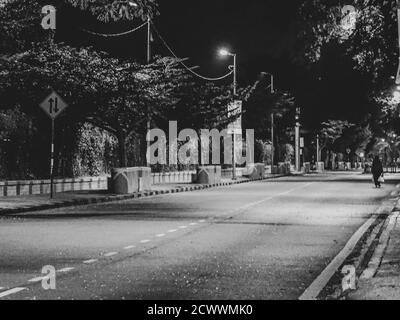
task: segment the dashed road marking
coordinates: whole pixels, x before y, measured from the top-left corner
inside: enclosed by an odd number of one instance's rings
[[[82,262],[85,264],[92,264],[98,262],[98,259],[90,259]]]
[[[33,278],[29,280],[28,281],[28,282],[33,283],[40,282],[44,280],[48,279],[48,276],[43,276],[39,277]]]
[[[161,237],[165,237],[167,235],[163,234],[157,234],[156,237],[161,238]]]
[[[167,232],[169,233],[173,233],[179,230],[173,229],[172,229]]]
[[[5,297],[9,295],[15,294],[24,290],[26,290],[26,288],[21,287],[18,287],[11,289],[4,292],[0,293],[0,298]]]
[[[130,250],[135,248],[137,246],[131,245],[129,246],[127,246],[122,249],[126,250]]]
[[[0,290],[4,290],[5,288],[4,287],[0,287]]]
[[[74,270],[76,268],[72,267],[68,267],[61,269],[56,272],[62,273],[66,273]]]
[[[191,223],[188,225],[193,226],[197,225],[197,223]]]
[[[205,223],[207,221],[205,220],[199,220],[199,223]]]
[[[189,227],[185,226],[180,226],[177,228],[181,229],[185,229]]]
[[[110,257],[114,256],[118,254],[118,252],[110,252],[105,254],[104,253],[104,257]]]
[[[148,243],[152,240],[141,240],[140,243],[144,244],[147,243]]]

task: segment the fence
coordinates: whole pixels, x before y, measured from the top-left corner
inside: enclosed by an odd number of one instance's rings
[[[0,197],[32,195],[49,194],[50,192],[50,180],[22,180],[18,181],[4,181],[0,182]],[[55,179],[54,184],[55,192],[85,191],[98,190],[108,190],[108,180],[109,176],[101,176],[99,177],[86,177],[71,179]],[[181,172],[159,173],[152,173],[152,184],[179,183],[191,183],[193,174],[197,173],[194,171],[183,171]]]

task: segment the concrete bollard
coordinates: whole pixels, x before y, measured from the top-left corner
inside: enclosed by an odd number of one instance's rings
[[[318,162],[317,165],[316,171],[319,172],[324,172],[325,170],[325,163],[323,162]]]
[[[255,163],[257,164],[250,165],[247,169],[247,176],[251,179],[261,179],[265,177],[265,165],[261,163]]]
[[[116,194],[130,194],[138,192],[147,191],[151,190],[151,168],[137,167],[135,168],[118,168],[112,169],[112,179],[111,177],[112,192]]]
[[[220,183],[221,179],[222,171],[220,166],[203,166],[198,168],[195,180],[195,183],[200,184],[207,184],[205,185]]]
[[[304,165],[304,172],[305,174],[309,174],[311,171],[311,163],[307,162],[305,162]]]

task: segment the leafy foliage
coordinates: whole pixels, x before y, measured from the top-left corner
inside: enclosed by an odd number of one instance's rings
[[[153,17],[158,14],[157,6],[158,7],[156,0],[112,0],[114,1],[106,0],[65,0],[74,6],[84,10],[88,10],[101,21],[106,22],[124,20],[132,20],[136,18],[139,18],[143,20],[147,20],[147,17]]]

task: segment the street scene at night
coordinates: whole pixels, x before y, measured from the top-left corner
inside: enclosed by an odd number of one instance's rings
[[[400,300],[400,2],[369,0],[338,1],[308,0],[288,1],[252,0],[245,2],[222,0],[187,1],[177,0],[0,0],[0,304],[15,300],[128,300],[138,304],[143,319],[208,318],[218,315],[253,319],[261,313],[261,301]]]

